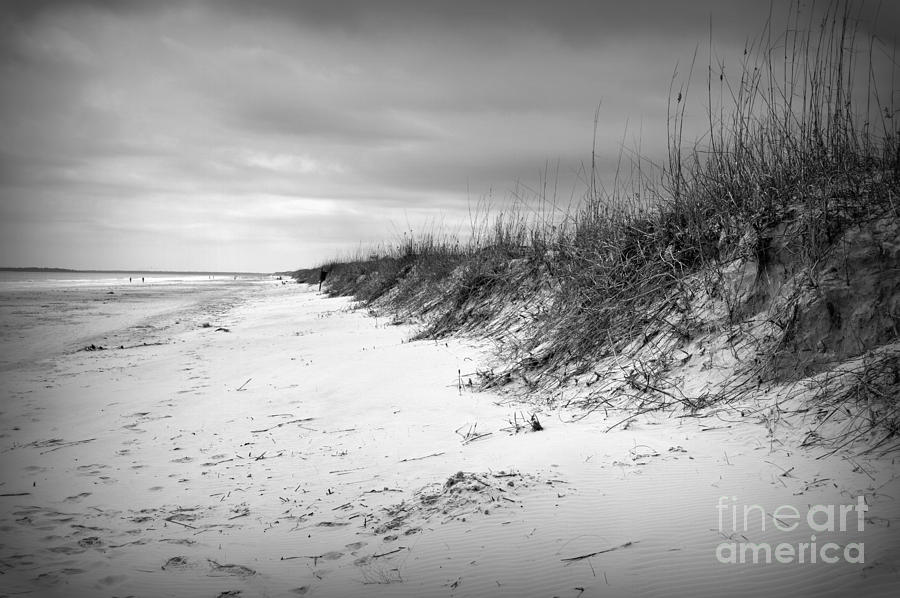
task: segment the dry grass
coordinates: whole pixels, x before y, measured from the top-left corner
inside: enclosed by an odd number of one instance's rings
[[[853,230],[900,217],[900,148],[893,87],[877,76],[878,41],[860,39],[852,4],[832,3],[817,27],[797,5],[780,36],[768,26],[755,42],[747,43],[737,81],[727,75],[724,64],[710,58],[705,79],[706,134],[691,146],[682,141],[690,80],[677,87],[674,77],[670,99],[668,160],[654,178],[638,156],[634,176],[608,191],[599,184],[595,168],[588,175],[585,196],[579,208],[562,215],[544,197],[539,211],[511,210],[491,219],[480,213],[467,240],[441,233],[409,234],[379,251],[322,265],[329,270],[328,293],[353,295],[368,305],[378,301],[396,312],[425,317],[424,337],[475,329],[501,338],[514,368],[495,377],[483,376],[490,385],[517,376],[533,389],[544,379],[559,383],[590,371],[601,358],[635,355],[656,346],[656,358],[633,362],[627,381],[636,409],[646,409],[653,394],[661,406],[679,402],[691,410],[736,396],[751,382],[801,377],[825,367],[820,359],[805,369],[784,357],[797,350],[797,326],[810,325],[802,310],[812,305],[831,305],[831,296],[819,288]],[[674,350],[716,326],[722,331],[762,312],[771,331],[756,343],[756,362],[740,370],[716,397],[685,398],[663,380]],[[872,324],[880,329],[856,344],[829,348],[833,357],[846,360],[898,339],[896,292],[888,288],[879,290],[889,301],[883,316]],[[727,319],[713,322],[690,316],[698,279],[705,296],[727,304]],[[739,296],[731,292],[726,273],[735,262],[756,264],[755,292]],[[896,432],[896,408],[869,423]],[[883,253],[866,258],[893,266],[893,256]],[[320,268],[297,272],[297,278],[311,282]],[[850,268],[845,265],[847,288],[852,286]]]

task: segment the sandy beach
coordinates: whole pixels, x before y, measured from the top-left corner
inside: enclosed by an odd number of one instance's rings
[[[354,309],[348,299],[327,298],[308,285],[239,282],[192,289],[116,285],[83,289],[4,293],[2,307],[2,407],[0,415],[0,595],[69,596],[736,596],[893,595],[900,586],[900,483],[894,458],[797,448],[805,432],[802,419],[780,420],[759,404],[747,405],[747,418],[733,411],[710,410],[695,417],[657,411],[613,427],[630,413],[611,409],[590,414],[469,389],[469,379],[493,364],[490,344],[466,339],[409,342],[414,330]],[[783,562],[739,562],[743,543],[771,546]],[[544,429],[532,430],[532,415]]]

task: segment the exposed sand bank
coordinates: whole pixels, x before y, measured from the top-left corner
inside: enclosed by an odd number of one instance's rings
[[[579,413],[523,406],[465,389],[466,375],[489,365],[488,348],[464,341],[406,343],[412,330],[350,310],[348,300],[325,298],[304,285],[244,285],[190,299],[149,297],[85,316],[47,360],[38,360],[42,338],[57,338],[51,329],[34,332],[27,352],[16,355],[14,342],[5,343],[0,426],[0,586],[7,595],[126,596],[306,595],[459,596],[632,596],[893,594],[900,586],[900,485],[892,459],[828,457],[794,448],[804,431],[794,422],[767,420],[764,410],[745,420],[723,411],[699,418],[652,414],[605,432],[629,414],[602,410],[574,422]],[[715,553],[722,542],[786,543],[797,549],[813,535],[837,563],[722,564]],[[811,505],[857,505],[859,495],[865,500],[864,530],[858,531],[857,510],[846,510],[847,531],[812,531],[805,518]],[[778,530],[771,515],[784,505],[798,509],[799,525],[790,533]],[[512,425],[536,410],[544,431],[514,430]],[[842,550],[850,543],[864,544],[864,563],[847,563]],[[743,526],[743,506],[757,504],[766,512],[764,529],[757,509]],[[73,307],[60,297],[43,303],[64,311]],[[109,350],[73,351],[88,340]]]

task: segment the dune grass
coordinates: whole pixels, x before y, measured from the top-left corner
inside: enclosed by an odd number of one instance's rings
[[[380,301],[396,311],[427,316],[423,336],[435,336],[478,327],[497,315],[511,302],[538,304],[517,336],[516,351],[537,357],[519,362],[523,369],[564,370],[569,375],[586,371],[598,358],[633,347],[652,327],[667,326],[686,342],[693,331],[663,317],[684,299],[686,279],[700,274],[712,296],[726,292],[721,272],[736,260],[753,260],[763,272],[773,260],[790,261],[792,270],[815,269],[848,230],[880,218],[900,218],[900,148],[893,85],[878,67],[879,43],[858,35],[859,10],[847,3],[832,3],[817,24],[796,5],[780,35],[769,26],[745,48],[736,80],[729,76],[724,63],[709,59],[704,80],[706,133],[689,145],[682,138],[692,79],[671,85],[667,161],[657,169],[637,167],[625,184],[618,181],[608,190],[598,182],[596,168],[589,171],[583,201],[561,215],[555,206],[532,211],[523,208],[474,220],[469,237],[445,234],[407,235],[378,251],[320,265],[329,271],[328,292],[349,294],[366,303]],[[318,274],[319,267],[297,272],[300,281]],[[897,323],[877,339],[897,338]],[[857,355],[873,347],[860,345]]]
[[[855,43],[849,4],[828,11],[818,31],[797,31],[799,13],[775,46],[750,44],[746,49],[739,82],[729,83],[722,64],[709,66],[707,80],[708,129],[703,140],[685,150],[681,137],[688,88],[673,93],[670,120],[668,165],[659,184],[642,186],[643,196],[590,195],[574,227],[574,235],[560,248],[564,257],[563,293],[567,304],[582,306],[563,317],[561,337],[596,321],[626,343],[644,328],[648,306],[679,283],[686,274],[722,264],[743,253],[765,261],[767,232],[790,221],[801,221],[790,242],[803,262],[816,262],[846,227],[872,214],[892,209],[900,166],[896,127],[891,118],[893,107],[873,108],[869,98],[879,97],[875,80],[865,86],[867,112],[857,113],[859,83],[855,79]],[[596,334],[580,341],[579,353],[596,351]],[[780,64],[774,61],[781,48],[791,48]],[[767,30],[759,39],[771,41]],[[875,128],[872,117],[881,119]]]

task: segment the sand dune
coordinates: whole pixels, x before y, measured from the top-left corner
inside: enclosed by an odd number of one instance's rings
[[[44,297],[42,321],[4,313],[6,330],[26,321],[35,326],[19,336],[29,349],[16,355],[14,341],[4,343],[3,406],[0,415],[0,594],[48,596],[353,596],[634,596],[891,594],[898,586],[900,486],[892,460],[797,450],[803,422],[770,420],[763,409],[747,419],[717,411],[694,417],[651,413],[606,431],[629,414],[602,410],[587,416],[557,408],[517,404],[506,397],[469,391],[466,375],[491,365],[489,346],[463,340],[408,342],[412,330],[351,310],[347,299],[327,299],[306,285],[237,285],[186,298],[148,294],[83,312],[70,296],[59,310],[82,315],[57,344],[42,344],[53,332],[54,303]],[[722,543],[810,544],[813,534],[818,548],[834,541],[837,563],[722,564],[716,554]],[[805,516],[814,505],[857,505],[861,495],[867,506],[860,531],[856,511],[848,509],[846,530],[812,530]],[[778,530],[773,514],[789,515],[794,506],[800,517],[793,532]],[[843,551],[851,543],[864,544],[864,563],[848,563]],[[536,414],[544,430],[519,424]],[[761,505],[743,526],[745,505]]]

